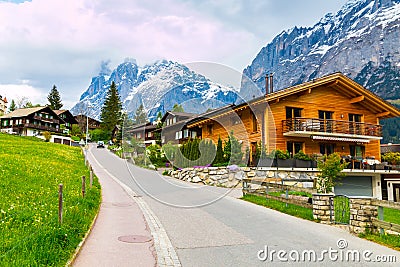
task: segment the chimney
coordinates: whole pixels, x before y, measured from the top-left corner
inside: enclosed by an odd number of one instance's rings
[[[265,93],[265,95],[268,95],[269,93],[269,76],[270,75],[266,74],[265,79],[265,90],[266,88]]]
[[[273,93],[274,90],[273,85],[273,73],[270,73],[270,88],[269,93]]]

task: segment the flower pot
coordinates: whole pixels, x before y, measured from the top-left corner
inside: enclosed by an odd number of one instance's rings
[[[268,158],[262,158],[258,160],[258,165],[256,166],[261,167],[273,167],[274,163],[274,159]]]
[[[295,159],[295,166],[298,168],[311,168],[311,161],[305,160]]]
[[[285,167],[290,168],[294,166],[294,159],[279,159],[278,157],[277,162],[277,167]]]

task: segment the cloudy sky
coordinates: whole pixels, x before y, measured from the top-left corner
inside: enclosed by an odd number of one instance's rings
[[[0,1],[0,95],[6,96],[8,100],[26,97],[33,103],[46,104],[46,97],[54,83],[60,91],[65,108],[71,108],[90,83],[91,78],[99,72],[101,62],[109,61],[112,69],[127,58],[135,58],[140,66],[161,59],[167,59],[183,63],[202,61],[213,62],[226,65],[241,72],[254,58],[259,51],[279,33],[294,26],[311,26],[328,12],[336,13],[347,0],[176,0],[60,0]]]

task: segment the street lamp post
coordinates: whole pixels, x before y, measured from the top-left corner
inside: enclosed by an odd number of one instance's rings
[[[86,124],[86,146],[88,145],[88,141],[89,127],[88,120],[89,122],[88,118],[89,120],[89,109],[93,108],[92,107],[92,106],[88,104],[87,107],[87,111],[86,115],[87,119]]]

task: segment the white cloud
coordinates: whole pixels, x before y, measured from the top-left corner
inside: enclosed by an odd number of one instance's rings
[[[33,104],[41,104],[43,105],[47,103],[47,94],[44,94],[41,89],[37,89],[30,85],[26,83],[27,81],[22,82],[24,83],[16,84],[0,84],[0,94],[3,98],[6,97],[9,103],[8,106],[11,102],[11,100],[15,100],[16,104],[19,99],[25,98]]]
[[[16,85],[15,89],[23,95],[21,80],[29,80],[29,85],[42,95],[46,95],[55,83],[62,95],[65,106],[69,108],[78,100],[81,93],[88,87],[91,77],[97,74],[101,61],[111,60],[110,67],[114,67],[128,57],[137,58],[140,65],[163,58],[180,62],[209,61],[227,65],[237,69],[244,68],[267,41],[265,36],[272,36],[284,29],[282,25],[278,29],[275,20],[283,21],[289,18],[272,16],[277,11],[273,8],[288,8],[275,5],[276,1],[252,0],[217,1],[139,0],[73,0],[35,0],[18,4],[0,1],[0,84]],[[309,4],[301,8],[311,8],[310,0],[304,0]],[[328,6],[325,1],[319,1],[321,6]],[[5,95],[4,89],[0,87],[0,94]],[[301,13],[297,4],[295,13]],[[314,15],[320,17],[314,9]]]

